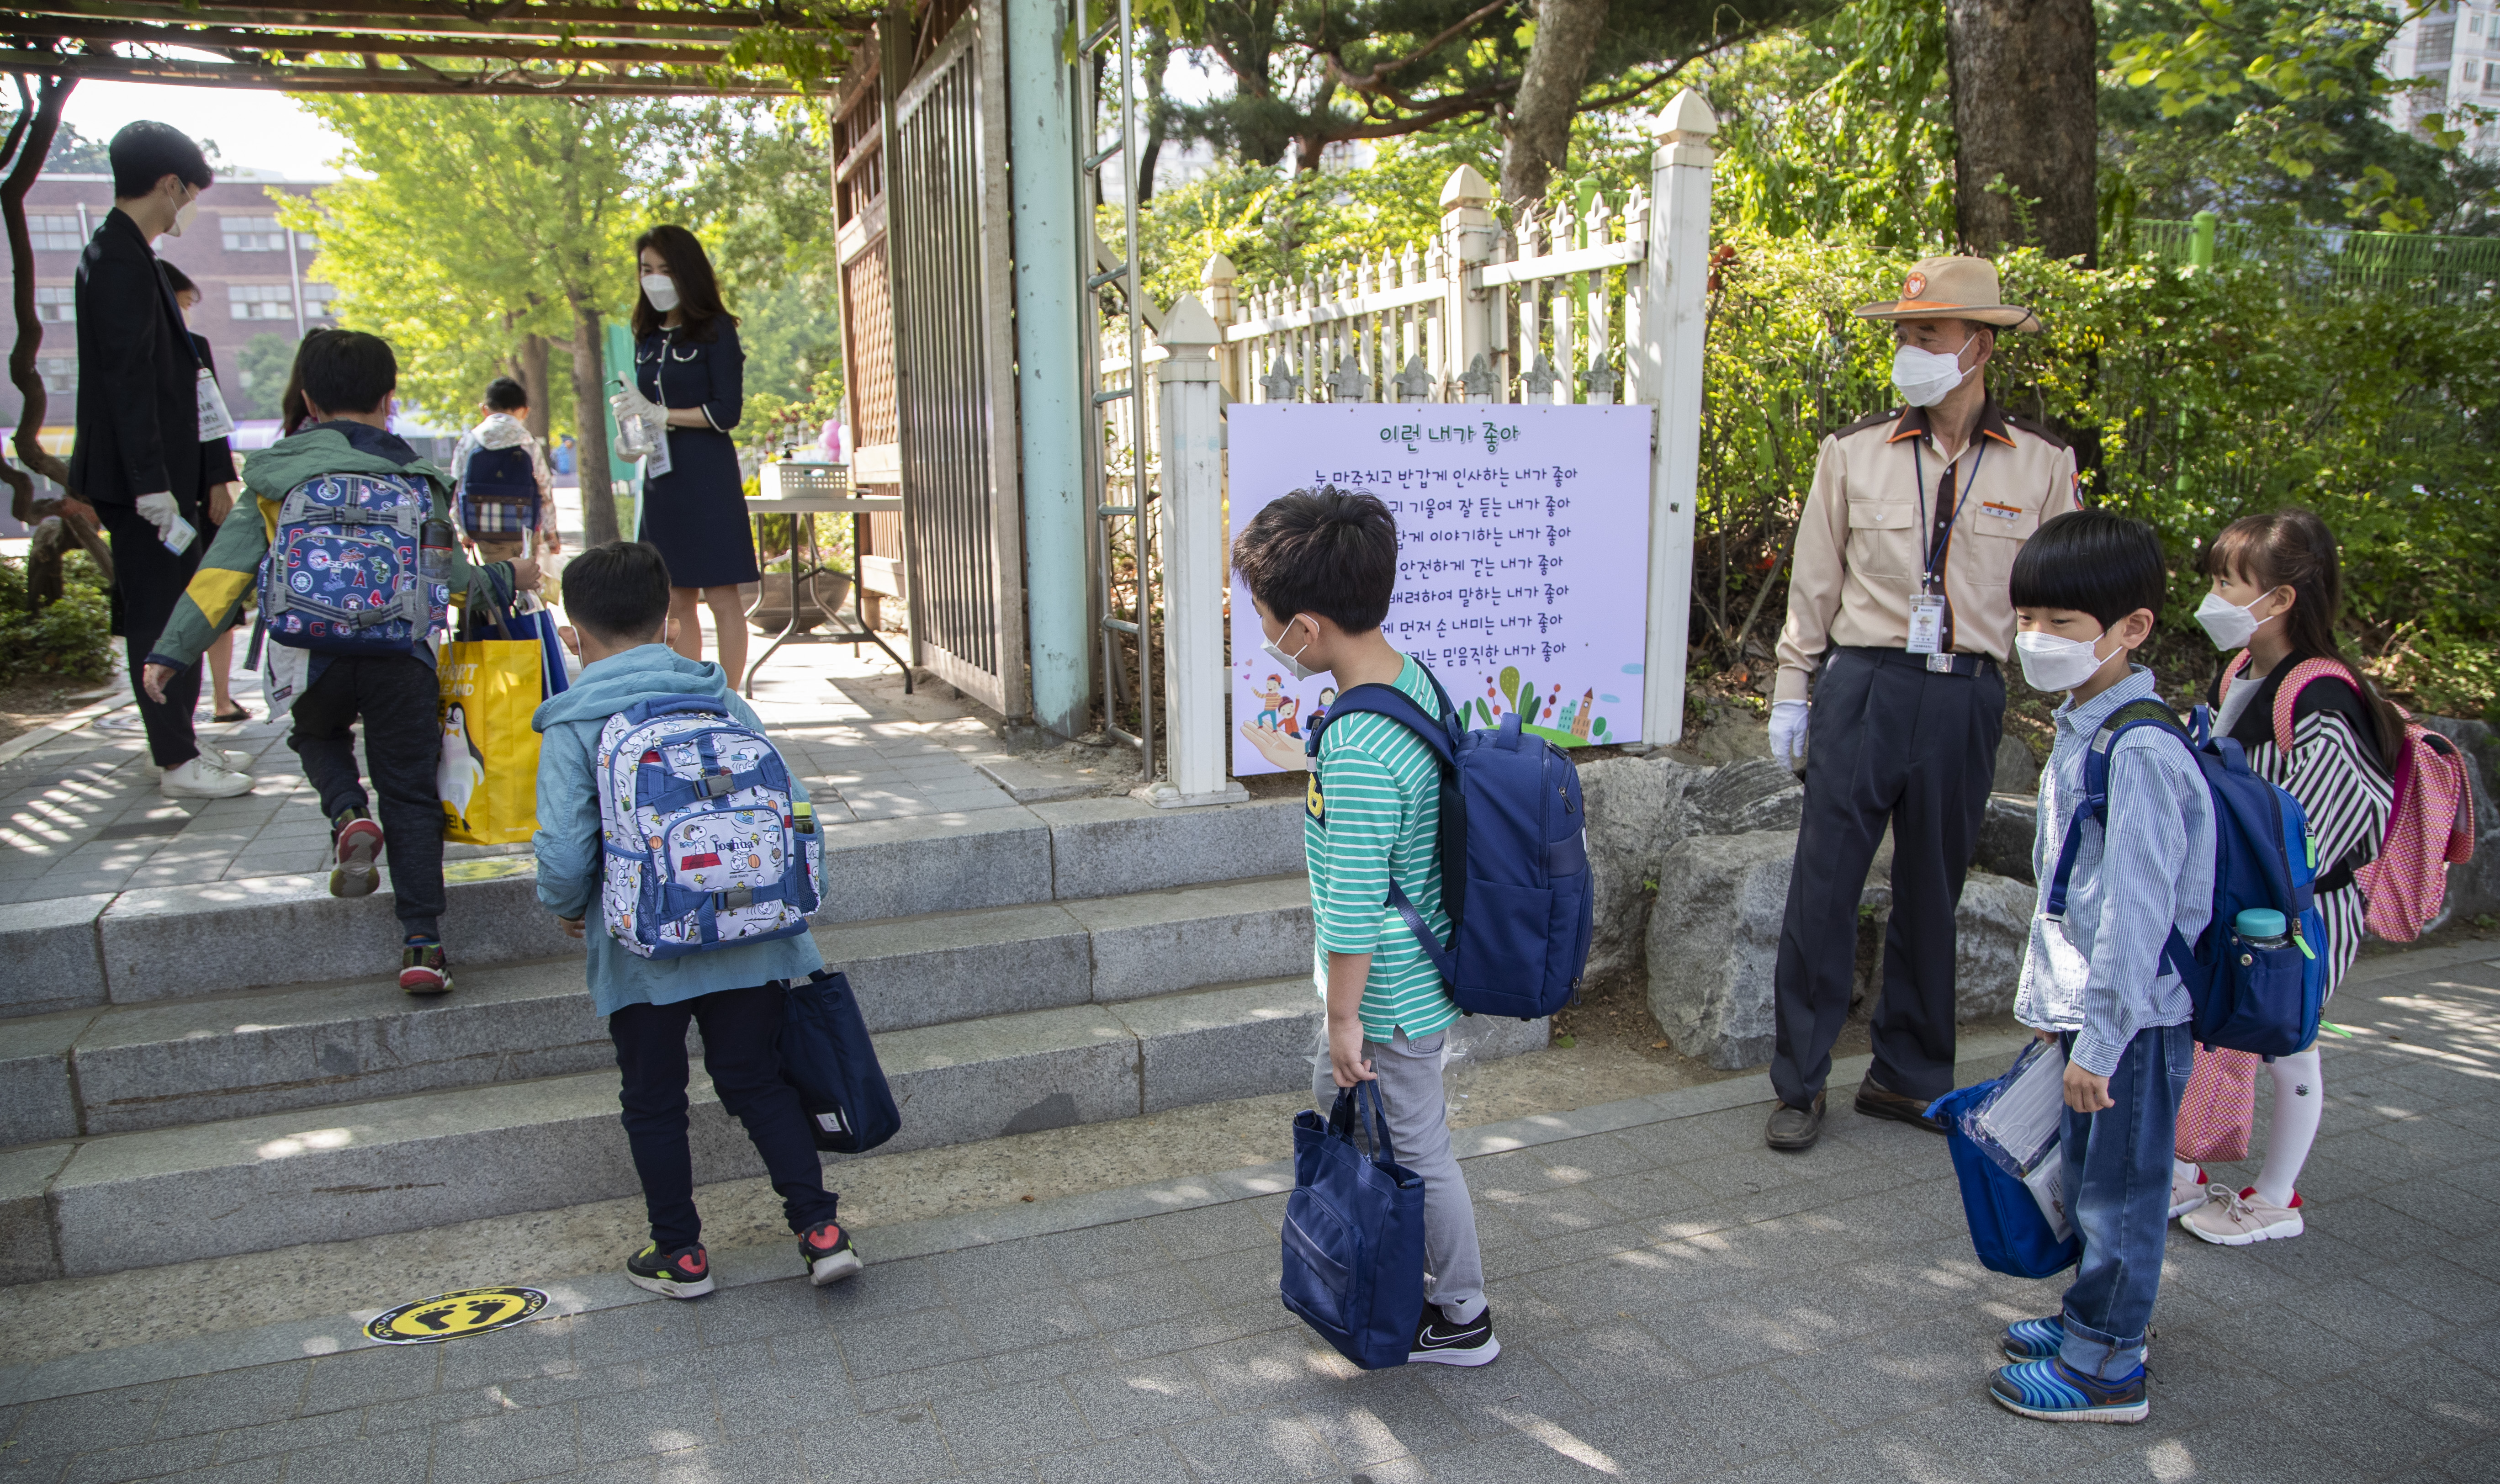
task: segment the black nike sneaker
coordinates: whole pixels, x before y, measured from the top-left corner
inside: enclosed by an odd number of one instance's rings
[[[861,1270],[863,1264],[846,1231],[834,1222],[825,1222],[801,1234],[800,1252],[813,1285],[822,1286],[848,1278]]]
[[[1465,1326],[1448,1323],[1437,1305],[1428,1302],[1408,1358],[1409,1363],[1429,1363],[1464,1367],[1479,1367],[1493,1362],[1500,1352],[1499,1342],[1494,1333],[1489,1306]]]
[[[699,1242],[671,1253],[662,1254],[654,1241],[628,1258],[628,1279],[638,1286],[673,1299],[691,1299],[713,1293],[715,1284],[705,1247]]]

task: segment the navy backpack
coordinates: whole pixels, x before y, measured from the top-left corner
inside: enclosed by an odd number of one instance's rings
[[[2192,737],[2164,703],[2146,699],[2117,709],[2094,738],[2085,759],[2085,795],[2062,842],[2046,906],[2048,919],[2061,922],[2085,817],[2107,825],[2109,750],[2122,734],[2154,726],[2190,750],[2208,789],[2216,821],[2217,854],[2211,916],[2194,945],[2171,929],[2160,962],[2180,975],[2192,1000],[2191,1031],[2198,1043],[2273,1058],[2304,1051],[2319,1033],[2324,995],[2323,922],[2315,902],[2316,849],[2297,799],[2251,771],[2241,744],[2228,737],[2209,740],[2205,708],[2196,708]],[[2285,941],[2269,946],[2247,940],[2235,929],[2238,914],[2253,907],[2279,911],[2288,929]]]
[[[464,526],[473,537],[480,534],[475,507],[489,504],[516,508],[528,516],[513,520],[504,529],[486,532],[489,537],[510,536],[513,528],[527,524],[534,518],[540,496],[529,449],[525,445],[501,448],[479,447],[471,453],[461,477],[460,501]]]
[[[1346,689],[1311,728],[1305,750],[1316,766],[1325,730],[1352,713],[1376,713],[1403,725],[1431,746],[1441,768],[1440,839],[1444,906],[1454,925],[1453,941],[1445,947],[1393,879],[1385,903],[1400,914],[1464,1012],[1534,1019],[1565,1006],[1577,992],[1591,946],[1594,908],[1580,787],[1575,767],[1559,746],[1524,733],[1517,713],[1504,714],[1498,729],[1466,730],[1437,678],[1425,669],[1446,721],[1432,718],[1394,685],[1371,683]]]

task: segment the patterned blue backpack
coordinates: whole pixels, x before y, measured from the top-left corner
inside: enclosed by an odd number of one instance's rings
[[[423,577],[419,557],[423,526],[433,511],[434,484],[421,475],[331,474],[306,480],[282,498],[272,543],[259,570],[258,593],[262,619],[270,638],[280,644],[330,653],[407,654],[446,619],[448,584]]]
[[[650,697],[608,719],[594,754],[606,857],[602,900],[607,930],[638,957],[662,959],[803,934],[819,902],[821,839],[808,807],[797,802],[786,764],[768,739],[728,713],[719,700],[698,694]]]

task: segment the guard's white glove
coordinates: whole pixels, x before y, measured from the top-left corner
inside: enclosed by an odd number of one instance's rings
[[[1803,768],[1809,706],[1805,700],[1776,701],[1771,708],[1768,725],[1770,752],[1774,758],[1793,771],[1801,773]]]
[[[139,496],[135,502],[137,512],[154,526],[163,544],[179,555],[196,539],[196,530],[181,513],[178,503],[169,491]]]

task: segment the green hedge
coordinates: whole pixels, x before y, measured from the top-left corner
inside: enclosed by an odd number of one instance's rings
[[[97,569],[82,550],[65,558],[63,596],[37,613],[29,613],[24,569],[16,559],[0,556],[0,685],[23,685],[47,679],[92,683],[111,676],[115,641],[110,635],[110,598]]]

